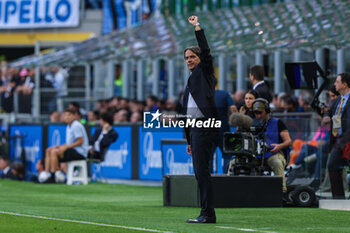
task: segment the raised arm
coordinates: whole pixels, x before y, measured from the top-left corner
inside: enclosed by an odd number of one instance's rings
[[[212,57],[210,53],[210,49],[206,38],[203,30],[201,29],[199,21],[197,16],[190,16],[188,19],[189,23],[194,27],[195,31],[195,33],[198,45],[199,46],[201,51],[200,55],[200,59],[202,64],[202,69],[206,70],[206,73],[210,73],[208,74],[214,73],[213,65],[213,61]]]

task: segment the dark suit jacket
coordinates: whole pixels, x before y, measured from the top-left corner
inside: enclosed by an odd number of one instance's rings
[[[200,62],[195,68],[191,74],[189,78],[187,83],[187,87],[193,98],[200,110],[203,114],[205,118],[217,118],[217,111],[215,103],[215,78],[213,64],[213,59],[210,53],[210,49],[209,47],[203,30],[195,31],[196,38],[201,51],[199,56]],[[189,145],[189,129],[185,129],[186,137]],[[188,98],[184,97],[184,107],[187,107]]]
[[[269,87],[265,82],[257,86],[255,90],[259,95],[260,98],[264,98],[265,99],[269,102],[273,101],[272,100],[272,96],[269,89]]]
[[[350,141],[350,109],[349,111],[350,105],[350,98],[349,98],[346,104],[341,118],[342,130],[342,135],[338,136],[335,138],[332,134],[331,137],[331,148],[330,146],[331,149],[333,144],[335,146],[339,146],[343,149],[344,148],[346,143]],[[328,115],[331,117],[336,114],[336,110],[338,105],[341,100],[341,96],[338,96],[338,97],[333,103],[330,110],[329,109]],[[337,144],[335,144],[335,143],[336,138],[337,139]]]
[[[0,178],[7,179],[15,179],[17,178],[13,175],[12,170],[12,168],[11,168],[6,172],[8,173],[2,173],[0,176]]]
[[[105,134],[100,142],[100,150],[99,154],[103,156],[104,156],[105,153],[110,145],[117,140],[118,136],[117,132],[112,128],[113,129],[109,130],[107,134]],[[94,134],[91,138],[89,142],[89,145],[94,146],[95,142],[97,141],[99,137],[102,132],[102,128],[100,127],[98,128],[97,128]],[[101,160],[104,160],[104,158],[101,158]]]

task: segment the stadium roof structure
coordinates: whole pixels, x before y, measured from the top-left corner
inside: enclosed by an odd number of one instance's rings
[[[288,49],[301,48],[320,48],[324,46],[334,46],[339,49],[350,44],[350,0],[297,0],[284,3],[266,4],[255,6],[236,7],[229,9],[222,9],[209,12],[196,12],[205,31],[213,52],[230,52],[260,50],[274,50],[284,48]],[[26,56],[12,63],[11,66],[16,67],[50,66],[54,65],[69,66],[100,60],[140,58],[167,56],[181,54],[186,46],[197,44],[193,35],[193,28],[188,24],[186,16],[180,15],[162,16],[153,18],[142,24],[129,29],[119,30],[106,35],[94,38],[78,43],[71,44],[62,50],[53,50],[45,54]]]

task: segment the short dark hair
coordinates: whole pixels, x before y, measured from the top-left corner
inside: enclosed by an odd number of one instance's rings
[[[24,163],[16,162],[12,164],[11,167],[13,170],[17,171],[18,175],[20,176],[24,176],[25,174],[25,166],[22,164]]]
[[[77,115],[77,111],[74,109],[68,108],[63,112],[67,112],[75,115],[76,113]]]
[[[185,48],[184,53],[184,57],[187,50],[189,50],[196,54],[199,58],[200,54],[200,51],[201,53],[200,48],[199,46],[193,46]]]
[[[288,94],[284,96],[281,98],[281,101],[284,101],[286,104],[291,105],[296,108],[298,107],[298,103],[296,99],[292,96]]]
[[[101,119],[111,125],[113,125],[113,118],[112,114],[108,113],[109,112],[105,112],[100,115],[100,119]]]
[[[0,155],[0,159],[1,159],[7,162],[8,163],[10,163],[10,158],[7,156],[2,155],[1,157]]]
[[[159,99],[155,96],[153,95],[151,95],[147,97],[154,102],[157,102],[158,100]]]
[[[263,66],[255,65],[251,67],[249,73],[250,71],[250,73],[254,78],[256,80],[260,81],[264,80],[264,68]]]
[[[350,73],[341,73],[337,75],[341,77],[341,81],[342,83],[346,83],[349,88],[350,88]]]
[[[98,120],[100,117],[100,112],[97,110],[92,111],[93,113],[96,117]]]
[[[77,110],[81,109],[80,108],[80,104],[78,102],[74,101],[70,102],[69,105],[71,105]]]

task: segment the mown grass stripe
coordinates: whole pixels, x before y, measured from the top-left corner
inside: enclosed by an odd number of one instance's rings
[[[73,223],[86,224],[91,225],[108,227],[121,228],[126,229],[143,231],[148,232],[168,233],[174,233],[169,231],[164,231],[152,229],[136,227],[132,227],[119,225],[106,224],[102,223],[92,222],[78,220],[66,219],[49,217],[32,215],[17,213],[2,211],[0,211],[0,214],[3,214],[17,216],[34,218],[48,220],[60,221]]]

